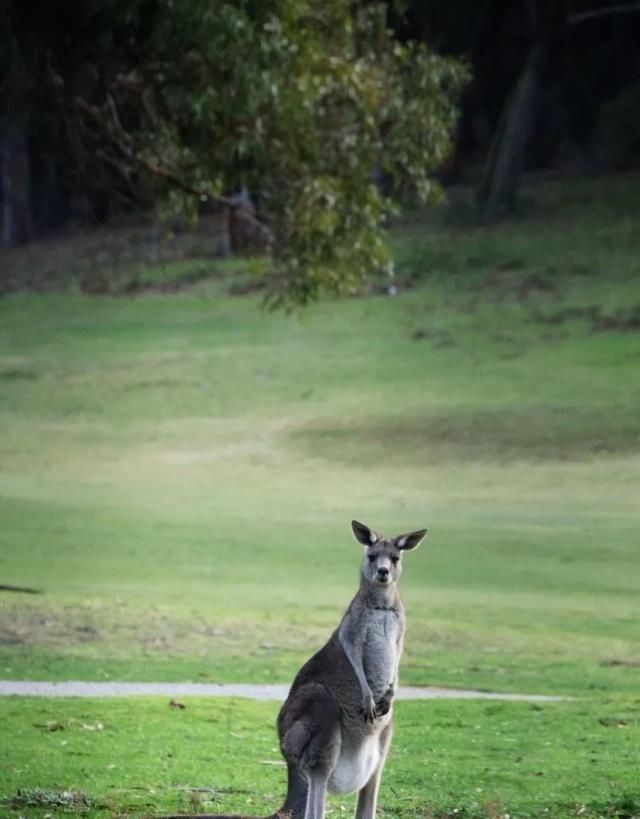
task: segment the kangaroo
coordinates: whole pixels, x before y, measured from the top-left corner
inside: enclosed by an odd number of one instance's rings
[[[405,633],[405,615],[397,587],[401,571],[402,553],[416,548],[427,533],[426,529],[390,538],[383,537],[355,519],[351,526],[356,540],[365,547],[359,588],[337,628],[323,647],[303,665],[295,678],[277,719],[280,747],[288,768],[288,789],[283,807],[269,819],[324,819],[327,790],[343,794],[358,792],[355,819],[374,819],[380,782],[392,735],[392,707],[398,685],[398,669]],[[210,814],[208,819],[232,819]]]

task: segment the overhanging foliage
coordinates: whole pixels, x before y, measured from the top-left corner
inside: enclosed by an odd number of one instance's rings
[[[387,29],[384,5],[354,6],[339,0],[179,0],[140,0],[126,5],[114,0],[108,4],[78,3],[78,29],[65,32],[66,40],[83,38],[83,47],[73,59],[60,31],[48,32],[43,24],[34,41],[41,55],[52,107],[67,130],[77,156],[97,157],[113,185],[145,201],[164,199],[172,212],[196,214],[202,200],[226,202],[225,193],[246,189],[258,201],[259,215],[271,229],[274,264],[269,297],[273,304],[305,304],[324,290],[344,293],[360,286],[367,274],[391,266],[382,226],[393,204],[377,181],[384,178],[388,191],[410,185],[424,201],[433,193],[431,174],[446,158],[456,115],[455,104],[466,74],[457,62],[434,55],[424,45],[399,43]]]

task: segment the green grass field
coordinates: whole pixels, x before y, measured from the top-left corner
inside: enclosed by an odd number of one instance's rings
[[[2,773],[7,816],[68,815],[62,808],[67,800],[69,812],[99,817],[136,816],[179,810],[235,811],[263,816],[280,808],[286,781],[273,728],[277,704],[187,699],[184,711],[168,709],[166,701],[143,699],[109,701],[29,700],[13,698],[0,701],[3,728],[9,730],[14,746]],[[629,819],[638,815],[639,796],[637,773],[640,762],[640,703],[603,700],[541,706],[518,703],[442,702],[398,704],[395,721],[396,733],[381,790],[380,807],[385,816],[503,819],[506,814],[523,819],[608,816]],[[330,808],[333,818],[352,813],[354,797],[330,797]]]
[[[263,313],[258,296],[229,296],[231,274],[195,282],[171,295],[150,292],[137,298],[91,297],[76,291],[16,294],[0,301],[0,583],[36,587],[42,595],[0,594],[0,678],[286,682],[336,624],[356,586],[359,551],[348,530],[353,516],[388,534],[429,526],[426,544],[407,557],[402,586],[410,626],[401,676],[403,683],[573,695],[581,702],[543,708],[501,705],[522,758],[535,719],[544,778],[528,779],[494,755],[496,723],[487,704],[402,704],[395,745],[396,786],[382,801],[388,810],[449,815],[454,810],[512,815],[576,815],[576,811],[637,815],[629,748],[636,747],[640,671],[640,219],[636,207],[638,179],[549,184],[532,192],[526,217],[492,229],[449,224],[437,214],[395,227],[399,295],[374,294],[318,304],[299,316]],[[114,812],[129,804],[134,780],[144,789],[184,785],[231,781],[225,772],[235,759],[261,796],[279,792],[270,766],[259,766],[251,743],[237,743],[224,759],[206,748],[183,769],[162,767],[158,753],[170,728],[154,720],[167,705],[134,700],[126,703],[38,703],[43,713],[120,725],[109,752],[125,760],[142,741],[139,708],[151,759],[130,768],[121,801],[116,772],[86,780],[93,799],[113,799]],[[65,754],[44,765],[61,734],[36,729],[33,700],[0,701],[12,743],[0,790],[9,797],[19,788],[84,788],[81,761]],[[272,706],[213,703],[206,710],[235,709],[270,749],[275,747]],[[575,736],[607,744],[602,777],[587,775]],[[430,719],[435,712],[444,732],[419,764],[409,750],[431,742]],[[477,750],[456,727],[457,713],[465,724],[480,726]],[[15,803],[6,815],[43,816],[46,809]],[[625,715],[621,729],[586,721],[611,713]],[[222,742],[214,725],[196,727],[214,744]],[[106,728],[86,742],[113,737]],[[181,732],[171,739],[178,754]]]

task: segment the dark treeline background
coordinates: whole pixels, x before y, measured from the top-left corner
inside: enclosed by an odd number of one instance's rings
[[[431,43],[437,50],[469,60],[473,78],[463,98],[460,126],[450,172],[453,177],[472,164],[488,160],[479,191],[480,199],[491,212],[511,208],[519,170],[559,167],[590,172],[631,168],[640,158],[640,3],[555,0],[463,0],[408,3],[405,16],[392,14],[393,25],[402,37],[417,37]]]
[[[438,53],[462,59],[469,66],[471,78],[463,91],[454,148],[441,172],[445,182],[469,178],[477,185],[478,204],[489,216],[498,216],[513,207],[522,170],[555,169],[595,172],[632,168],[640,157],[640,4],[584,0],[409,0],[387,5],[387,23],[400,43],[415,40],[426,43]],[[162,16],[167,0],[138,0],[134,2],[71,0],[62,4],[36,0],[7,0],[0,25],[0,200],[2,204],[2,244],[7,247],[61,231],[72,225],[98,224],[116,212],[148,206],[158,189],[125,167],[110,165],[102,148],[111,125],[78,116],[78,98],[101,107],[108,92],[108,77],[126,68],[135,83],[133,69],[157,53],[159,37],[165,38],[165,49],[183,57],[189,48],[189,33],[163,28]],[[124,113],[135,120],[135,110]]]

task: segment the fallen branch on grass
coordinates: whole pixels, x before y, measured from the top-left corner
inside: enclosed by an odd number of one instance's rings
[[[33,588],[29,587],[18,586],[9,584],[0,584],[0,591],[4,591],[24,593],[31,594],[40,594],[44,593],[43,590]]]

